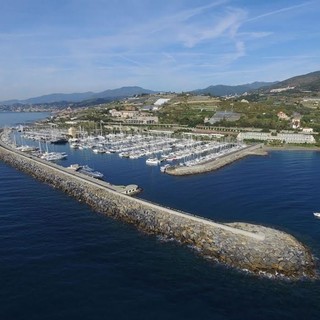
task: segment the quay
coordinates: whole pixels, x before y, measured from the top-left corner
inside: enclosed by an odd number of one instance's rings
[[[306,277],[316,277],[316,271],[314,259],[308,248],[292,236],[284,232],[258,225],[237,222],[225,224],[215,222],[205,218],[158,205],[141,199],[131,197],[111,187],[108,183],[91,178],[16,150],[4,142],[0,135],[0,160],[32,176],[42,182],[46,183],[87,204],[96,211],[114,218],[134,225],[140,230],[149,234],[159,235],[176,240],[195,248],[202,256],[229,266],[259,274],[264,274],[295,279]]]
[[[216,170],[234,162],[242,158],[246,157],[250,155],[265,155],[268,153],[262,149],[263,144],[256,144],[252,145],[246,147],[246,148],[235,151],[211,160],[207,162],[196,165],[190,166],[176,166],[167,168],[165,172],[168,174],[177,176],[192,175],[197,174],[204,173]]]

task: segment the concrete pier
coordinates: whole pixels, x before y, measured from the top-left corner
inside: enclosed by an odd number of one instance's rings
[[[264,273],[276,276],[283,276],[295,279],[303,277],[314,277],[316,273],[314,260],[308,248],[290,235],[283,232],[262,226],[243,223],[220,224],[198,216],[168,208],[120,193],[108,187],[106,183],[71,172],[65,168],[38,159],[15,150],[0,141],[0,160],[31,175],[37,179],[63,191],[78,200],[86,203],[97,211],[112,217],[135,225],[138,229],[148,233],[172,238],[184,244],[190,245],[207,258],[212,259],[236,268],[248,270],[255,273]]]

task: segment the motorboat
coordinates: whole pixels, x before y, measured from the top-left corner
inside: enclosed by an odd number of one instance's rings
[[[83,167],[78,164],[71,164],[71,165],[66,168],[69,169],[70,169],[74,171],[77,171]]]
[[[31,146],[27,145],[22,145],[22,146],[15,148],[18,150],[24,152],[30,152],[38,150],[38,148],[36,147]]]
[[[94,153],[99,154],[105,153],[105,149],[101,147],[100,148],[96,148],[92,149]]]
[[[57,137],[50,140],[51,145],[52,144],[65,144],[69,141],[65,138],[61,137]]]
[[[320,212],[315,212],[313,213],[315,217],[320,218]]]
[[[98,179],[102,179],[104,175],[100,172],[96,171],[88,166],[89,165],[83,165],[85,166],[81,166],[77,171],[88,176]]]
[[[55,161],[65,159],[67,158],[67,154],[64,152],[44,152],[40,157],[41,159],[49,161]]]
[[[158,165],[159,163],[159,159],[157,158],[149,158],[146,160],[146,164],[151,165]]]

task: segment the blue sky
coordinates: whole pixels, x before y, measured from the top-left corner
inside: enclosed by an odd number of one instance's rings
[[[26,98],[56,92],[68,93],[90,91],[96,92],[123,86],[137,85],[150,89],[172,91],[185,91],[217,84],[241,84],[256,81],[267,81],[282,80],[292,76],[320,70],[320,1],[282,0],[151,0],[0,0],[1,8],[0,31],[0,100]]]

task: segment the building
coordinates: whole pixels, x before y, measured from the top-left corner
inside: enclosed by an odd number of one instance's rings
[[[293,129],[297,129],[300,128],[301,124],[301,115],[298,113],[294,113],[294,114],[291,120],[292,127]]]
[[[129,118],[125,120],[125,123],[130,124],[142,124],[146,125],[153,124],[157,124],[158,122],[158,117],[156,116],[134,116],[136,117]]]
[[[313,128],[303,128],[302,131],[302,133],[307,134],[313,133]]]
[[[74,138],[77,136],[77,129],[74,127],[70,127],[68,130],[68,135]]]
[[[159,121],[157,116],[151,116],[150,113],[146,112],[134,111],[125,111],[127,110],[118,111],[115,109],[113,109],[109,111],[109,112],[111,116],[118,119],[123,121],[124,123],[131,124],[142,124],[146,125],[151,124],[157,124]]]
[[[274,89],[272,89],[271,88],[270,93],[278,93],[286,91],[295,89],[295,88],[293,85],[292,87],[288,86],[286,87]]]
[[[168,102],[170,99],[161,98],[157,100],[154,104],[156,106],[160,106]]]
[[[278,112],[277,116],[279,120],[288,120],[291,118],[289,116],[284,113],[285,112],[279,111],[281,112]]]
[[[160,108],[158,106],[152,105],[147,105],[140,107],[140,110],[143,111],[156,111]]]
[[[206,119],[208,123],[213,124],[214,124],[222,120],[231,121],[236,121],[240,119],[241,115],[241,114],[229,111],[217,111],[212,118],[208,119]]]
[[[140,114],[139,113],[138,111],[128,111],[124,110],[122,111],[118,111],[115,109],[111,109],[109,112],[112,118],[113,117],[120,118],[124,119],[131,118]]]
[[[286,133],[279,133],[275,135],[271,134],[272,133],[258,132],[242,132],[238,134],[237,139],[239,141],[247,140],[268,141],[278,141],[284,143],[290,143],[301,144],[305,143],[312,144],[316,142],[313,136],[313,135],[308,134]]]

